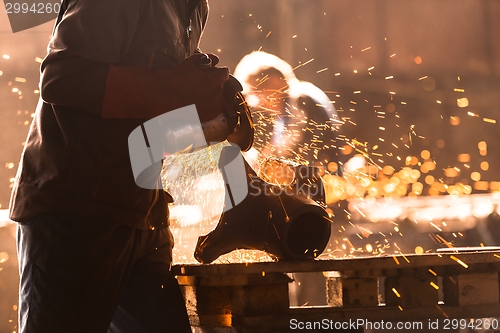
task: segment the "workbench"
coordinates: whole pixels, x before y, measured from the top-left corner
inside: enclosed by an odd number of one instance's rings
[[[203,332],[289,332],[291,320],[303,322],[320,322],[326,319],[333,323],[361,319],[391,322],[454,318],[483,318],[500,316],[499,272],[500,268],[500,250],[468,253],[440,253],[417,255],[402,255],[293,262],[289,261],[275,262],[216,264],[202,265],[177,265],[173,267],[184,294],[192,326],[203,328]],[[328,307],[289,307],[288,283],[292,282],[290,272],[322,272],[325,276],[325,290]],[[231,327],[235,329],[224,330]]]

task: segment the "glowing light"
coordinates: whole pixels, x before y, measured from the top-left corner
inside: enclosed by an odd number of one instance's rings
[[[457,99],[457,104],[460,108],[464,108],[469,106],[469,102],[468,98],[464,98],[466,97]]]
[[[467,163],[470,162],[470,154],[459,154],[458,157],[458,161],[463,163]]]
[[[485,181],[476,181],[474,184],[474,189],[480,191],[487,191],[489,188],[489,183]]]
[[[450,119],[450,123],[452,126],[456,126],[460,124],[460,118],[457,116],[451,116]]]
[[[390,166],[391,165],[387,165],[382,168],[382,173],[389,176],[393,174],[395,170],[394,167]]]
[[[474,181],[480,181],[481,178],[481,174],[478,172],[472,172],[470,176],[470,178]]]
[[[338,164],[335,162],[330,162],[327,167],[328,171],[333,172],[337,171],[338,169]]]
[[[455,168],[446,168],[444,171],[445,176],[451,178],[457,177],[460,171]]]

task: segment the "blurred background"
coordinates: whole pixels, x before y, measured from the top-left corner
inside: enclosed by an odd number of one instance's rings
[[[312,82],[328,95],[343,123],[337,144],[346,158],[360,154],[377,170],[352,177],[353,188],[327,179],[327,200],[332,210],[334,229],[330,250],[341,254],[397,252],[421,253],[451,244],[458,246],[500,245],[487,227],[498,223],[496,196],[500,188],[500,138],[497,120],[500,97],[500,20],[500,2],[493,0],[377,0],[340,1],[335,0],[210,0],[211,14],[201,45],[202,51],[218,54],[222,64],[233,70],[243,56],[259,49],[279,56],[292,66],[298,79]],[[54,21],[13,34],[4,7],[0,6],[0,190],[0,210],[8,207],[10,189],[38,97],[39,65],[44,56]],[[0,224],[0,275],[0,332],[15,332],[16,293],[17,283],[14,229],[11,224]],[[378,199],[386,197],[397,202],[396,213],[370,218],[371,204],[381,208]],[[424,200],[453,197],[458,195],[480,195],[479,199],[460,201],[460,207],[470,207],[460,215],[450,202]],[[451,208],[446,212],[427,211],[426,229],[414,210],[405,213],[405,207],[418,207],[418,211],[435,206]],[[402,237],[404,232],[413,233],[417,228],[423,237],[412,242],[388,237]],[[381,220],[388,223],[375,229],[372,224]],[[408,201],[413,197],[421,198],[420,204]],[[481,212],[477,203],[489,203]],[[402,183],[404,190],[395,190]],[[375,199],[358,202],[367,197]]]

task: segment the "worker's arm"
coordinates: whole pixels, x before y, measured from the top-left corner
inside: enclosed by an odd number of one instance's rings
[[[48,53],[41,66],[42,75],[40,84],[41,97],[45,102],[94,113],[100,114],[109,64],[119,63],[124,54],[128,53],[142,13],[147,2],[143,0],[107,0],[103,1],[81,0],[68,0],[68,7],[54,31],[48,47]]]
[[[102,1],[79,0],[70,2],[67,10],[57,28],[49,46],[49,52],[42,65],[41,96],[45,102],[98,114],[105,118],[133,118],[148,119],[180,107],[195,104],[202,121],[213,119],[220,114],[225,104],[223,96],[223,84],[228,78],[228,70],[224,68],[200,68],[196,63],[201,55],[194,55],[173,68],[152,70],[148,68],[117,66],[123,56],[129,52],[145,1],[130,0]],[[213,64],[218,61],[213,57]]]

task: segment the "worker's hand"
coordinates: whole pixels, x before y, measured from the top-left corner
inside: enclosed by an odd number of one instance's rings
[[[224,86],[229,77],[229,71],[227,67],[215,67],[219,61],[218,57],[212,54],[195,54],[183,60],[179,65],[164,73],[167,85],[173,77],[175,86],[176,87],[172,87],[175,93],[186,101],[187,105],[195,103],[201,122],[212,120],[222,113],[227,112],[228,105],[228,100],[225,94]]]

